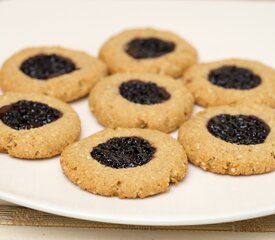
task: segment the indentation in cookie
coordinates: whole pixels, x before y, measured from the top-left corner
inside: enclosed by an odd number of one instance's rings
[[[245,90],[254,88],[261,84],[261,78],[249,69],[241,67],[233,66],[222,66],[209,72],[208,79],[212,84],[228,89],[234,89]]]
[[[33,128],[37,128],[55,121],[64,115],[60,111],[45,104],[33,101],[25,100],[22,100],[0,107],[0,118],[3,123],[8,126],[16,130],[24,130]]]
[[[123,168],[131,168],[144,165],[150,161],[153,157],[156,150],[148,141],[143,138],[135,136],[129,137],[118,137],[112,138],[104,143],[102,143],[93,148],[91,152],[91,156],[100,163],[104,165],[109,167],[118,169]]]
[[[169,92],[163,87],[159,87],[156,83],[150,82],[144,82],[140,80],[134,79],[122,83],[119,88],[120,95],[129,101],[132,102],[139,104],[146,105],[158,104],[163,102],[169,100],[171,96]]]
[[[223,140],[227,142],[236,144],[241,145],[251,145],[260,144],[264,142],[270,132],[270,128],[264,121],[257,117],[252,115],[238,115],[222,114],[211,118],[207,124],[207,128],[210,133],[214,136]]]
[[[56,77],[73,72],[73,71],[77,70],[77,68],[74,62],[70,59],[59,55],[53,54],[45,55],[47,54],[41,54],[34,56],[27,59],[21,64],[20,69],[24,73],[32,78],[41,80],[45,80]]]
[[[125,47],[125,51],[132,57],[136,59],[140,59],[153,58],[159,57],[174,51],[175,47],[175,43],[168,41],[167,41],[152,37],[148,38],[136,38],[127,43]]]

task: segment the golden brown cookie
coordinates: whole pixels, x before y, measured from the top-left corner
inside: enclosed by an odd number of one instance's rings
[[[275,70],[259,62],[249,60],[237,59],[228,59],[214,62],[195,65],[186,71],[183,78],[185,85],[193,94],[195,98],[195,102],[203,107],[213,106],[235,104],[241,103],[254,104],[264,104],[275,108]]]
[[[65,150],[61,155],[61,166],[65,175],[75,184],[87,191],[97,194],[107,196],[117,196],[120,198],[142,198],[160,193],[168,190],[169,184],[173,182],[177,183],[183,179],[186,174],[187,168],[187,157],[181,145],[174,139],[168,135],[155,130],[135,129],[119,129],[114,130],[110,129],[106,129],[69,146]]]
[[[60,154],[66,146],[72,143],[78,139],[80,134],[80,121],[76,112],[68,105],[57,99],[43,95],[31,93],[30,94],[22,93],[8,92],[0,97],[0,150],[6,152],[12,156],[20,158],[32,159],[47,158]]]
[[[91,110],[94,114],[99,122],[103,125],[110,128],[122,127],[129,128],[148,128],[167,132],[171,132],[177,128],[191,116],[194,99],[192,95],[188,92],[180,81],[175,80],[170,77],[155,74],[143,73],[119,73],[101,80],[92,90],[89,99]]]
[[[75,100],[87,95],[95,83],[102,77],[106,75],[107,71],[104,63],[97,59],[83,52],[57,47],[39,47],[37,48],[29,48],[22,50],[11,57],[3,65],[0,74],[0,82],[1,88],[5,91],[11,91],[43,94],[55,97],[67,102]]]
[[[177,77],[181,76],[185,69],[197,62],[197,52],[192,46],[176,34],[170,32],[158,30],[150,28],[143,29],[135,29],[123,31],[109,39],[101,48],[99,56],[107,65],[112,73],[121,72],[145,72],[169,75],[173,77]]]
[[[266,173],[275,169],[275,110],[266,106],[258,105],[237,105],[235,106],[223,106],[210,108],[204,111],[199,113],[188,121],[184,123],[179,132],[179,142],[183,145],[188,157],[191,162],[205,170],[221,174],[238,175],[249,175]]]

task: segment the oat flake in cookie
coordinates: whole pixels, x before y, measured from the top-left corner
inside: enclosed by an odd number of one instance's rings
[[[122,127],[127,128],[146,128],[158,130],[165,132],[170,132],[176,129],[185,121],[189,118],[192,112],[193,102],[193,96],[186,89],[180,81],[174,81],[171,77],[154,74],[144,73],[118,73],[101,80],[92,90],[89,99],[91,110],[99,122],[103,125],[110,128]]]
[[[205,107],[240,103],[253,104],[262,104],[275,107],[275,70],[259,62],[255,61],[240,59],[230,59],[225,60],[194,65],[185,72],[183,78],[185,85],[193,94],[195,98],[195,102],[200,105]]]
[[[163,192],[167,191],[170,183],[176,183],[180,181],[185,177],[187,169],[187,157],[181,145],[174,139],[168,135],[155,130],[141,129],[125,129],[119,128],[115,130],[106,129],[71,145],[61,154],[61,166],[65,175],[75,184],[83,189],[92,193],[107,196],[116,196],[120,198],[143,198]]]
[[[2,152],[6,152],[12,156],[20,158],[31,159],[49,158],[61,153],[65,147],[78,139],[80,134],[80,121],[76,112],[68,105],[54,98],[38,94],[15,93],[9,92],[0,97],[0,148]]]
[[[175,77],[179,77],[190,66],[197,62],[197,52],[190,44],[174,33],[150,28],[146,28],[144,29],[133,29],[124,31],[110,38],[101,48],[99,57],[105,62],[112,73],[121,72],[145,72],[163,74]]]
[[[207,110],[200,112],[182,125],[180,129],[178,138],[185,150],[190,161],[196,165],[207,171],[223,174],[236,175],[249,175],[266,173],[275,170],[275,110],[271,108],[261,105],[237,105],[233,106],[225,106],[209,108]]]
[[[55,97],[67,102],[75,100],[87,95],[90,90],[99,79],[107,74],[107,69],[103,62],[83,52],[59,47],[42,47],[38,48],[27,48],[15,54],[3,64],[0,75],[0,82],[1,88],[5,91],[11,91],[31,93],[39,93]]]

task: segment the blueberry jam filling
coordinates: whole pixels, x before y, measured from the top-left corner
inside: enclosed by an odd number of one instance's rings
[[[68,58],[63,57],[59,55],[53,54],[48,55],[44,54],[40,54],[29,58],[22,63],[20,67],[20,70],[32,78],[41,80],[45,80],[63,75],[74,71],[78,69],[77,68],[74,62]]]
[[[216,137],[221,139],[227,142],[240,145],[251,145],[260,144],[264,142],[270,131],[270,127],[262,120],[255,116],[249,115],[236,115],[222,114],[214,117],[209,120],[207,124],[207,128],[210,133]]]
[[[16,130],[24,130],[33,128],[37,128],[55,121],[64,115],[59,111],[45,104],[37,102],[25,100],[20,100],[20,101],[13,103],[9,105],[6,105],[0,108],[0,118],[3,123],[8,126]]]
[[[136,59],[156,58],[174,51],[176,45],[172,42],[166,41],[156,38],[150,37],[152,38],[136,38],[127,43],[125,50],[130,56]]]
[[[123,168],[131,168],[144,165],[145,164],[152,160],[154,154],[156,150],[148,141],[140,137],[133,136],[131,137],[116,137],[111,139],[104,143],[102,143],[93,148],[92,153],[91,151],[91,156],[100,163],[104,165],[109,167],[118,169]]]
[[[170,99],[171,95],[167,92],[165,88],[161,87],[160,87],[156,84],[152,82],[142,82],[144,81],[133,79],[135,80],[130,80],[121,84],[119,88],[120,95],[129,101],[132,102],[139,104],[148,105],[156,104],[161,103]]]
[[[209,72],[208,79],[212,84],[228,89],[234,89],[245,90],[254,88],[261,84],[261,78],[250,70],[249,69],[235,66],[222,66],[222,67],[215,69]]]

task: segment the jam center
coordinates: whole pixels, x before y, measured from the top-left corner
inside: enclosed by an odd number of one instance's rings
[[[120,91],[121,96],[128,100],[128,101],[133,102],[138,104],[149,105],[161,103],[168,100],[171,96],[169,92],[167,92],[165,88],[161,87],[160,87],[156,84],[152,82],[142,82],[144,81],[133,79],[135,80],[130,80],[121,84],[119,88],[119,93]]]
[[[261,78],[250,70],[249,69],[235,66],[222,66],[222,67],[215,69],[210,72],[208,76],[208,80],[213,84],[227,89],[237,89],[242,90],[251,89],[257,87],[261,82]]]
[[[172,42],[166,41],[156,38],[150,37],[152,38],[138,38],[134,39],[127,43],[125,50],[130,56],[136,59],[156,58],[174,51],[176,45]]]
[[[264,142],[270,131],[270,127],[262,120],[255,116],[249,115],[236,115],[222,114],[216,116],[212,118],[208,121],[207,128],[210,133],[216,137],[221,139],[227,142],[236,144],[241,145],[251,145],[260,144]]]
[[[34,128],[37,128],[55,121],[64,115],[59,111],[45,104],[37,102],[25,100],[20,100],[20,101],[13,103],[9,105],[2,106],[0,109],[0,118],[3,123],[8,126],[16,130],[22,130]]]
[[[40,54],[27,59],[22,63],[20,67],[21,71],[32,78],[41,80],[45,80],[63,75],[74,71],[77,70],[77,69],[73,61],[68,58],[63,57],[55,54],[45,55],[47,54]]]
[[[145,164],[152,160],[154,154],[156,150],[148,141],[140,137],[133,136],[131,137],[116,137],[111,139],[104,143],[102,143],[93,148],[92,153],[91,151],[91,156],[100,163],[106,166],[117,169],[122,168],[131,168],[144,165]]]

